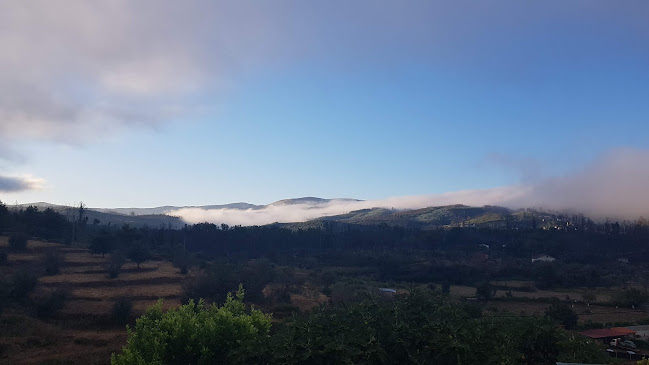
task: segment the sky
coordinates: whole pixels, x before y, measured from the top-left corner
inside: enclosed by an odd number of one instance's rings
[[[0,2],[0,200],[8,204],[42,201],[73,206],[82,201],[90,207],[141,207],[219,204],[243,201],[258,204],[302,196],[363,199],[374,205],[407,208],[446,203],[572,208],[604,214],[649,215],[649,62],[649,1],[405,1],[126,1],[94,2],[67,0],[52,2],[22,0]]]

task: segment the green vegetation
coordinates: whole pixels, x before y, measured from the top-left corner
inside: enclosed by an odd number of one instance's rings
[[[240,287],[235,299],[230,294],[223,307],[207,306],[201,300],[197,306],[193,301],[177,310],[162,311],[161,303],[150,309],[138,322],[134,331],[129,330],[129,339],[121,354],[112,356],[112,364],[196,364],[219,363],[316,364],[347,363],[352,364],[548,364],[556,361],[605,362],[607,357],[596,344],[560,329],[550,321],[542,318],[477,318],[443,296],[418,292],[398,297],[393,301],[384,301],[368,298],[364,301],[343,306],[323,306],[309,314],[289,320],[270,335],[270,318],[254,309],[247,312],[242,302],[243,292]]]
[[[41,266],[45,268],[45,275],[55,275],[59,273],[62,260],[60,253],[55,249],[48,249],[43,255],[41,262]]]
[[[228,295],[223,306],[207,305],[202,300],[197,303],[192,300],[186,305],[164,312],[162,308],[162,301],[148,310],[144,316],[138,319],[134,330],[128,330],[127,344],[119,355],[114,355],[111,359],[112,365],[143,364],[181,364],[250,363],[249,359],[256,354],[268,335],[271,326],[270,317],[257,310],[246,311],[243,301],[244,291],[240,288],[235,297]]]
[[[111,315],[112,319],[117,323],[121,323],[122,324],[127,323],[130,318],[132,310],[133,305],[131,299],[125,296],[121,296],[114,302]]]
[[[555,300],[549,307],[544,314],[550,318],[563,326],[567,329],[575,329],[577,324],[578,319],[578,315],[572,310],[568,304]]]
[[[53,290],[49,290],[36,296],[33,300],[37,318],[48,318],[52,316],[59,310],[63,307],[65,301],[69,295],[69,290],[62,288],[58,288]]]
[[[10,249],[17,251],[23,251],[25,250],[27,246],[28,238],[26,235],[21,233],[17,233],[10,236],[8,241]]]

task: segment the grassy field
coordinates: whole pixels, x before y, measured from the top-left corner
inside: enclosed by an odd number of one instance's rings
[[[36,296],[60,288],[66,288],[68,295],[63,308],[44,321],[32,317],[29,308],[16,305],[6,308],[0,317],[0,364],[105,364],[109,362],[111,353],[120,350],[126,339],[126,332],[123,324],[115,323],[111,318],[114,302],[121,297],[131,298],[133,306],[131,320],[140,315],[160,298],[164,298],[166,307],[180,305],[181,284],[185,277],[170,262],[153,260],[141,264],[139,270],[134,263],[125,262],[119,276],[113,279],[109,278],[106,268],[109,256],[91,255],[85,248],[38,241],[29,241],[26,252],[9,252],[7,265],[2,267],[1,274],[6,275],[22,267],[37,267],[45,250],[57,249],[62,258],[59,275],[41,276],[31,296]],[[0,247],[8,247],[7,237],[0,237]]]
[[[598,288],[589,290],[597,295],[596,304],[588,304],[584,302],[583,295],[586,289],[580,288],[556,291],[543,290],[525,291],[517,291],[516,289],[533,287],[533,283],[526,281],[494,281],[490,284],[497,286],[508,286],[511,290],[512,300],[507,300],[506,290],[497,290],[494,297],[501,300],[493,300],[485,303],[485,314],[493,316],[524,316],[543,315],[549,304],[540,299],[554,298],[570,302],[573,309],[579,316],[579,324],[594,323],[636,322],[649,319],[649,313],[643,309],[625,308],[620,308],[610,305],[598,305],[597,303],[605,304],[611,300],[619,290],[608,288]],[[453,285],[451,289],[451,295],[460,298],[475,297],[476,287]],[[516,298],[528,299],[531,301],[517,301]]]

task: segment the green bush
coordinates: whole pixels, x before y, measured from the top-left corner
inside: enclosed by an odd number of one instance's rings
[[[622,307],[636,307],[645,303],[649,300],[649,294],[640,290],[632,288],[619,293],[618,293],[613,300],[614,303]]]
[[[11,285],[8,281],[3,278],[1,279],[0,280],[0,315],[2,314],[4,307],[8,304],[9,300],[11,297]]]
[[[57,288],[57,289],[44,293],[33,298],[37,318],[48,318],[52,316],[59,310],[63,308],[65,301],[69,295],[69,291],[65,288]]]
[[[54,249],[48,249],[43,255],[41,260],[41,264],[45,269],[45,275],[55,275],[59,273],[61,264],[64,261],[58,250]]]
[[[38,277],[34,272],[34,270],[28,269],[21,269],[14,274],[11,278],[10,283],[10,296],[14,299],[21,299],[27,296],[35,287],[38,281]]]
[[[271,363],[284,364],[415,364],[553,364],[564,348],[569,349],[577,346],[564,345],[563,331],[550,321],[543,318],[477,318],[442,296],[414,292],[410,294],[396,297],[394,302],[366,301],[338,306],[321,307],[313,310],[308,316],[289,320],[272,339],[269,351],[272,357]],[[582,356],[597,356],[599,349],[594,354],[587,349],[580,353],[569,356],[578,360]]]
[[[198,272],[194,277],[186,278],[182,285],[181,302],[188,303],[190,299],[198,300],[202,298],[209,302],[223,303],[229,293],[236,290],[240,282],[237,267],[227,264],[216,264]]]
[[[138,269],[140,268],[140,264],[150,259],[151,253],[146,245],[142,243],[138,243],[133,246],[128,250],[127,255],[129,259],[133,262],[137,264]]]
[[[132,302],[130,298],[122,296],[117,299],[113,305],[111,316],[114,321],[118,323],[123,324],[127,323],[130,318],[132,309]]]
[[[488,281],[484,281],[479,283],[478,282],[476,289],[476,294],[475,294],[477,298],[485,300],[489,300],[495,296],[496,290]]]
[[[187,364],[256,363],[252,358],[264,348],[262,343],[267,339],[271,324],[270,317],[255,309],[247,313],[243,301],[244,292],[241,286],[234,298],[230,293],[223,306],[207,305],[202,299],[196,304],[193,300],[177,309],[173,308],[164,313],[161,300],[138,319],[134,331],[127,327],[128,335],[127,343],[120,354],[112,354],[111,364],[116,365],[139,364]]]
[[[124,256],[120,253],[115,252],[110,255],[110,258],[107,267],[107,271],[110,278],[117,278],[120,273],[125,260]]]
[[[22,251],[26,250],[28,241],[28,236],[22,233],[15,233],[17,234],[12,234],[9,238],[8,242],[10,247],[14,250],[18,251]]]
[[[560,302],[557,300],[549,306],[545,312],[545,314],[556,322],[562,325],[568,329],[573,329],[577,326],[578,316],[575,312],[568,304]]]

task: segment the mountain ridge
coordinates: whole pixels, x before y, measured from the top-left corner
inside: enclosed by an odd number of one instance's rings
[[[542,210],[528,209],[513,210],[508,208],[488,205],[480,207],[455,204],[412,209],[400,209],[376,207],[352,210],[342,214],[326,214],[302,221],[284,222],[278,224],[295,228],[314,228],[333,223],[362,226],[385,224],[391,226],[399,226],[426,229],[444,227],[480,227],[501,228],[514,226],[527,227],[538,226],[556,227],[566,223],[558,218],[565,214],[548,213]],[[85,208],[89,223],[104,224],[127,224],[135,226],[168,226],[178,228],[189,222],[183,216],[182,209],[201,209],[207,211],[232,211],[231,214],[239,214],[246,211],[263,213],[266,208],[285,208],[292,205],[308,210],[326,207],[328,203],[344,202],[362,202],[362,200],[344,198],[328,199],[313,197],[304,197],[300,198],[284,199],[265,205],[257,205],[243,202],[214,205],[192,206],[164,206],[149,208]],[[66,215],[71,220],[78,214],[78,207],[63,206],[44,202],[13,205],[22,209],[33,205],[40,209],[53,209]]]

